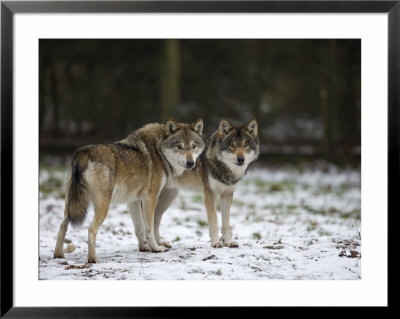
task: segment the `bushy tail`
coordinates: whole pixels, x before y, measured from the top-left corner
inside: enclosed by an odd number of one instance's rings
[[[71,166],[71,174],[69,187],[67,196],[68,212],[68,218],[70,223],[75,226],[81,225],[86,216],[89,203],[89,199],[86,182],[84,180],[82,175],[88,164],[88,155],[83,151],[78,151],[74,154]]]

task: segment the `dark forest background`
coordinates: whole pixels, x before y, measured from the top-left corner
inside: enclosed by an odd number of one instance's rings
[[[344,158],[360,160],[361,137],[361,41],[350,39],[265,39],[246,39],[240,40],[220,39],[104,40],[63,40],[41,39],[39,43],[39,142],[41,153],[68,153],[81,146],[88,144],[112,142],[121,139],[134,130],[150,122],[165,122],[170,116],[181,122],[191,122],[200,117],[204,119],[206,132],[214,130],[222,117],[229,117],[233,122],[242,123],[254,117],[258,120],[262,156],[301,156],[330,159]]]

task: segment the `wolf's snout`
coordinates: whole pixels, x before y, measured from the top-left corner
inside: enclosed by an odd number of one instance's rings
[[[243,165],[245,160],[245,158],[243,157],[238,157],[237,160],[238,165]]]
[[[192,160],[188,160],[186,163],[187,168],[192,168],[194,165],[194,161]]]

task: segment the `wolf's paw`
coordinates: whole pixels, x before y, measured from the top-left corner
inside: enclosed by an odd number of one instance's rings
[[[159,247],[153,248],[152,247],[151,251],[156,253],[163,252],[167,251],[168,249],[166,247],[162,246],[157,246]]]
[[[100,262],[98,258],[96,257],[88,257],[88,263],[99,263]]]
[[[139,242],[138,247],[139,251],[143,252],[147,251],[151,251],[150,247],[146,244],[140,244]]]
[[[221,242],[217,242],[211,245],[213,248],[222,248],[223,246],[223,244]]]
[[[221,241],[225,247],[234,248],[239,247],[239,245],[235,242],[234,242],[229,239],[230,240],[226,240],[223,238],[221,238]]]
[[[64,247],[64,253],[71,253],[75,251],[76,247],[74,244],[70,243],[69,243],[65,249]]]
[[[58,252],[54,252],[54,259],[60,258],[64,258],[64,252],[60,253]]]
[[[162,240],[159,244],[159,245],[167,248],[171,248],[171,244],[168,242],[164,240]]]
[[[167,248],[171,248],[171,244],[162,237],[158,238],[160,239],[156,239],[156,241],[159,246],[163,246]]]

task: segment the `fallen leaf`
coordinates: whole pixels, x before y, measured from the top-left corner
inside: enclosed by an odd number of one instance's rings
[[[65,270],[76,269],[82,269],[87,268],[91,266],[91,263],[87,263],[83,265],[69,265],[65,267]]]

